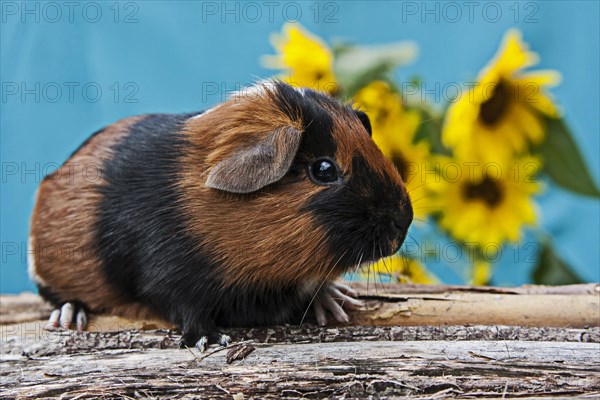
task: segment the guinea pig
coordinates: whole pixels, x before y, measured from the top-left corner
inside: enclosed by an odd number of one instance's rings
[[[61,167],[41,181],[32,217],[29,244],[32,254],[29,268],[42,296],[56,307],[49,320],[53,326],[85,328],[88,313],[106,313],[132,318],[158,317],[177,325],[183,333],[180,344],[205,349],[208,344],[228,345],[230,339],[218,331],[220,327],[275,324],[294,321],[314,302],[318,323],[325,324],[327,311],[342,323],[349,320],[344,308],[360,305],[352,291],[334,282],[336,278],[358,266],[395,253],[402,244],[413,216],[410,199],[398,171],[371,139],[371,126],[366,114],[317,91],[295,88],[278,81],[267,81],[233,95],[228,100],[207,111],[188,114],[152,114],[126,118],[96,132],[83,143]]]

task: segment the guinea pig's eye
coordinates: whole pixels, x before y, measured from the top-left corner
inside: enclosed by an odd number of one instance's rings
[[[330,184],[335,182],[339,180],[339,176],[338,171],[336,164],[332,161],[326,158],[322,158],[315,161],[309,166],[310,175],[313,180],[317,183],[322,184]]]

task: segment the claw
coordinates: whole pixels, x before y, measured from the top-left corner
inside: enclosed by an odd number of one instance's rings
[[[75,302],[66,302],[59,308],[53,309],[46,326],[47,329],[52,329],[60,327],[66,329],[70,329],[74,325],[78,331],[83,331],[87,326],[88,321],[87,314],[83,306]]]
[[[221,333],[214,327],[210,327],[210,329],[205,328],[195,329],[190,329],[182,335],[180,342],[180,348],[195,347],[202,353],[206,351],[210,345],[217,344],[224,347],[228,346],[232,340],[229,336]]]
[[[333,282],[330,286],[343,292],[347,295],[353,297],[358,297],[358,293],[353,289],[351,287],[341,283],[337,282]]]
[[[195,346],[201,353],[205,352],[208,346],[208,338],[207,336],[203,336],[196,342]]]
[[[333,287],[329,288],[333,298],[340,303],[340,305],[348,309],[354,310],[359,308],[363,306],[362,302],[349,295],[342,293],[338,288]]]
[[[228,346],[231,342],[231,337],[227,335],[223,334],[219,334],[218,336],[217,343],[222,346],[224,347]]]
[[[58,328],[61,313],[60,309],[54,309],[51,314],[48,321],[47,327],[52,329],[53,328]]]
[[[354,298],[358,295],[356,291],[341,283],[333,282],[320,294],[318,295],[313,304],[317,320],[320,326],[327,325],[326,309],[339,323],[348,323],[351,319],[344,309],[354,310],[363,306],[362,302]]]
[[[74,314],[74,304],[70,303],[66,303],[61,307],[60,312],[60,326],[65,329],[69,329],[72,323]]]
[[[81,332],[84,331],[87,326],[88,321],[86,311],[82,308],[80,309],[79,309],[76,315],[75,322],[76,320],[76,327],[77,331]]]
[[[332,295],[331,291],[322,299],[323,305],[334,317],[338,322],[346,323],[349,322],[349,317],[344,310]]]

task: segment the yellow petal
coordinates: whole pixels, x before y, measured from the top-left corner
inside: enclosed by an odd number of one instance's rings
[[[538,90],[543,90],[543,86],[555,86],[559,84],[562,78],[560,72],[553,70],[537,70],[528,72],[521,74],[519,78],[514,78],[514,80],[524,85],[528,84],[535,85],[540,89]]]
[[[515,29],[510,29],[505,35],[499,52],[495,61],[495,67],[502,75],[509,76],[515,71],[524,68],[534,65],[538,62],[539,58],[535,53],[528,51],[528,47],[522,40],[521,33]]]

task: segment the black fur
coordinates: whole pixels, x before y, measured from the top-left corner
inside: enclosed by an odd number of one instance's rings
[[[374,175],[361,155],[356,154],[353,158],[352,175],[341,187],[331,187],[321,192],[308,201],[303,211],[307,211],[314,214],[327,233],[330,252],[335,255],[335,259],[340,260],[337,267],[341,273],[360,262],[372,261],[395,253],[399,248],[390,246],[393,239],[398,239],[401,246],[413,216],[413,211],[405,191],[390,182],[384,177]],[[399,211],[403,205],[403,212]]]
[[[355,113],[365,128],[370,137],[371,135],[372,137],[372,127],[370,121],[370,120],[366,113],[363,112],[358,110],[354,110]]]
[[[219,276],[213,273],[215,266],[210,250],[184,233],[184,218],[178,205],[182,198],[174,184],[182,151],[187,145],[179,131],[189,115],[162,115],[149,115],[133,126],[129,135],[113,149],[114,157],[103,166],[108,184],[100,191],[103,197],[96,226],[98,249],[108,281],[121,291],[124,300],[137,300],[149,305],[159,314],[179,325],[184,332],[184,344],[193,346],[202,335],[214,341],[217,334],[215,323],[221,326],[258,325],[284,322],[288,316],[306,306],[306,299],[298,297],[299,290],[294,286],[267,293],[236,289],[223,290]]]
[[[305,88],[305,96],[290,86],[279,83],[277,87],[277,101],[282,111],[291,116],[296,116],[302,121],[303,131],[302,140],[298,152],[293,163],[285,177],[272,186],[289,184],[300,179],[307,179],[307,167],[314,161],[320,158],[327,158],[334,159],[337,147],[332,134],[333,126],[333,121],[331,116],[318,102],[329,98]]]
[[[332,134],[333,126],[333,119],[325,109],[319,105],[320,101],[329,100],[329,98],[305,88],[305,94],[303,95],[290,86],[278,82],[276,88],[277,98],[276,100],[281,110],[288,115],[302,121],[304,132],[300,150],[309,155],[317,157],[324,156],[328,156],[333,157],[337,149],[337,145],[334,141]],[[340,107],[336,102],[336,107]]]
[[[45,300],[54,306],[59,306],[64,303],[61,298],[61,297],[56,294],[48,287],[38,283],[38,284],[35,285],[37,286],[39,295]]]
[[[353,159],[352,176],[346,177],[342,185],[333,185],[310,200],[303,210],[314,214],[327,233],[329,247],[336,260],[340,260],[338,264],[338,272],[343,272],[360,261],[370,261],[395,253],[399,247],[391,247],[391,241],[397,238],[400,245],[403,241],[413,216],[413,211],[406,192],[385,177],[377,177],[372,172],[364,159],[357,153]],[[370,136],[372,132],[370,121],[365,113],[347,106],[343,107],[335,100],[320,93],[308,89],[304,89],[304,95],[286,85],[278,85],[278,91],[283,94],[280,102],[282,109],[292,115],[296,112],[303,116],[305,132],[300,150],[292,168],[296,171],[306,169],[311,162],[322,157],[334,159],[337,148],[332,135],[333,121],[322,105],[345,112],[354,113],[361,122]]]
[[[185,217],[181,212],[182,194],[175,185],[184,149],[191,147],[180,131],[185,121],[195,114],[172,115],[156,114],[147,116],[132,126],[128,135],[112,149],[113,157],[103,164],[103,173],[107,183],[101,190],[102,199],[96,220],[95,229],[97,248],[107,279],[121,294],[124,301],[140,301],[183,329],[183,344],[193,346],[200,337],[207,336],[213,343],[218,337],[216,326],[260,325],[287,322],[306,308],[311,296],[296,285],[265,291],[234,288],[224,289],[210,247],[184,233]],[[381,224],[389,224],[389,210],[398,208],[398,202],[407,196],[384,178],[375,179],[362,158],[358,156],[353,161],[353,175],[345,179],[342,185],[331,186],[308,202],[304,210],[312,213],[326,229],[332,253],[341,255],[340,267],[347,268],[358,261],[360,254],[364,254],[363,262],[394,252],[387,243],[390,236],[406,234]],[[277,101],[280,108],[289,115],[300,118],[305,131],[299,151],[288,174],[274,185],[284,185],[299,179],[306,179],[306,169],[311,162],[321,157],[335,158],[337,147],[332,136],[333,120],[322,106],[326,104],[348,112],[334,100],[307,89],[303,94],[284,84],[277,84]],[[357,116],[369,132],[368,119]],[[343,248],[351,250],[342,257]]]

